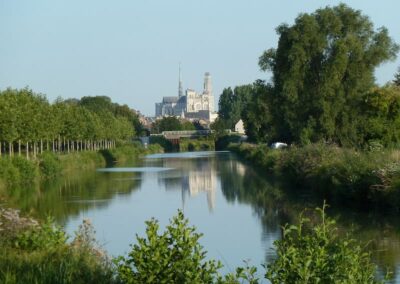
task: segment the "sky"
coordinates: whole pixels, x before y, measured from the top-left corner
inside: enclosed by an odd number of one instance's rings
[[[387,26],[390,36],[400,44],[399,0],[355,0],[351,1],[283,0],[200,0],[118,0],[114,1],[96,0],[0,0],[0,89],[29,87],[35,92],[45,94],[50,102],[58,98],[80,98],[84,96],[107,95],[115,102],[128,105],[146,115],[153,116],[155,111],[155,103],[161,101],[163,96],[174,96],[178,94],[178,67],[181,62],[184,89],[189,88],[201,91],[205,72],[211,72],[216,106],[223,89],[227,87],[251,83],[258,79],[269,80],[270,74],[259,71],[258,59],[264,50],[277,46],[278,37],[274,28],[283,23],[292,24],[298,14],[312,12],[319,8],[345,3],[369,16],[375,27]],[[400,57],[393,62],[383,64],[376,71],[377,83],[383,84],[391,80],[400,63]]]

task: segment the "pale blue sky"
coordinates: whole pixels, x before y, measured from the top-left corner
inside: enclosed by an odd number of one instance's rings
[[[8,87],[21,88],[27,85],[35,91],[46,94],[51,102],[58,96],[66,98],[90,95],[108,95],[115,101],[126,104],[148,115],[154,115],[154,103],[164,96],[176,95],[178,86],[178,62],[182,63],[184,87],[201,90],[204,72],[209,71],[212,75],[216,100],[224,87],[250,83],[257,79],[268,79],[269,75],[259,71],[257,61],[263,50],[278,45],[275,27],[284,22],[291,24],[300,12],[311,12],[318,8],[343,2],[369,16],[376,28],[385,25],[396,42],[400,44],[400,0],[321,1],[311,0],[203,0],[199,1],[183,0],[132,0],[128,1],[72,0],[0,0],[0,90]],[[376,73],[377,81],[382,84],[392,79],[400,63],[399,57],[396,61],[381,66]]]

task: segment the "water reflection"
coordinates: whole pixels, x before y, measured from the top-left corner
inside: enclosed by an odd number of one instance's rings
[[[83,217],[91,217],[99,234],[98,236],[112,255],[123,254],[134,240],[134,233],[144,234],[144,220],[155,216],[164,226],[179,207],[183,208],[190,221],[204,236],[202,243],[209,252],[210,257],[222,260],[229,271],[242,263],[243,259],[252,258],[252,264],[258,265],[272,260],[275,256],[271,248],[275,240],[281,238],[281,226],[286,223],[296,223],[298,214],[305,208],[314,208],[322,205],[322,200],[314,199],[298,189],[289,187],[240,161],[231,153],[201,152],[160,154],[149,156],[145,159],[115,168],[97,171],[76,172],[62,177],[54,181],[29,190],[16,190],[7,194],[7,201],[10,206],[17,207],[38,217],[43,217],[48,214],[54,216],[57,222],[66,226],[70,232],[76,229]],[[395,273],[395,279],[393,283],[400,282],[400,220],[395,216],[383,216],[375,212],[363,213],[351,212],[338,208],[330,208],[328,214],[337,219],[341,232],[353,231],[356,237],[365,243],[369,242],[369,248],[381,272],[389,268]]]
[[[39,218],[43,218],[47,216],[52,216],[59,224],[64,225],[68,219],[79,216],[81,212],[96,209],[106,210],[111,200],[117,196],[121,196],[129,194],[137,189],[141,183],[141,173],[129,173],[128,175],[123,173],[102,173],[102,174],[91,171],[87,171],[79,172],[77,171],[45,183],[34,189],[26,190],[16,190],[9,193],[6,198],[8,206],[20,208],[22,212],[27,213]]]
[[[214,209],[216,201],[217,176],[215,171],[216,165],[215,166],[216,160],[212,152],[198,154],[200,155],[193,161],[194,156],[192,152],[190,156],[186,155],[178,156],[176,154],[172,157],[168,156],[168,158],[158,158],[158,162],[165,168],[172,168],[175,169],[167,172],[160,172],[158,175],[158,184],[163,187],[168,191],[181,191],[181,196],[182,208],[185,209],[185,202],[188,197],[195,197],[204,192],[206,195],[208,207],[211,212]],[[153,160],[147,159],[151,163],[157,162]],[[158,156],[152,156],[151,159],[156,159]]]

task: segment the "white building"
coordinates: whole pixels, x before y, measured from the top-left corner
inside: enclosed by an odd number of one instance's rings
[[[245,134],[245,130],[243,121],[242,120],[241,118],[235,125],[234,131],[240,134]]]
[[[204,88],[202,93],[198,93],[191,89],[187,89],[185,95],[183,94],[182,81],[179,69],[179,79],[178,96],[163,97],[162,102],[155,104],[156,110],[156,117],[173,116],[177,116],[191,120],[204,120],[209,122],[213,122],[217,116],[214,110],[214,98],[212,90],[212,85],[210,73],[206,72],[204,80]]]

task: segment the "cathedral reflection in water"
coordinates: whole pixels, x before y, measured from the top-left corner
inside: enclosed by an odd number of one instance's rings
[[[184,210],[186,199],[188,198],[198,196],[205,192],[209,210],[211,211],[215,208],[217,180],[215,160],[208,157],[206,157],[196,160],[195,164],[192,159],[163,159],[163,167],[174,169],[170,171],[160,172],[158,175],[158,183],[165,186],[166,191],[173,191],[180,190],[182,195],[182,207]]]

